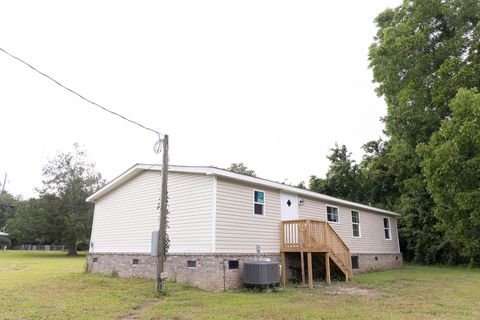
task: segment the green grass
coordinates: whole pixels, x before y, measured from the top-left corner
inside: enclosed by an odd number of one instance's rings
[[[320,283],[312,290],[291,285],[274,292],[267,293],[243,290],[232,292],[212,293],[178,284],[169,284],[166,296],[157,296],[153,291],[153,281],[139,278],[124,279],[83,273],[85,257],[67,257],[62,253],[0,251],[0,319],[118,319],[126,316],[130,319],[480,319],[480,270],[464,268],[407,266],[402,269],[355,276],[350,284],[338,283],[329,288]]]

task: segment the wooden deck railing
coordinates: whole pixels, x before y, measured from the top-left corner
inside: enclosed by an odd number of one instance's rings
[[[337,265],[344,271],[348,273],[348,277],[352,277],[352,272],[351,257],[349,249],[340,237],[331,226],[327,222],[327,238],[329,239],[330,255]]]
[[[282,221],[282,236],[281,249],[286,252],[291,251],[296,252],[300,250],[307,252],[308,251],[325,251],[328,249],[326,227],[325,221],[310,220],[304,219],[306,220],[298,220]]]
[[[301,220],[294,220],[282,221],[281,230],[281,252],[320,252],[329,253],[332,260],[350,277],[352,272],[351,263],[351,258],[349,249],[340,237],[330,225],[325,221],[317,220],[303,219]]]

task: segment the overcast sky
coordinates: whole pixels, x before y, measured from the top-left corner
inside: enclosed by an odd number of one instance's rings
[[[243,162],[261,177],[291,183],[307,181],[310,175],[324,176],[328,168],[327,152],[335,143],[346,144],[356,161],[362,158],[361,144],[381,136],[383,127],[379,119],[387,113],[384,101],[375,95],[371,72],[368,68],[368,48],[376,31],[373,18],[386,8],[398,6],[401,0],[351,1],[62,1],[25,1],[11,0],[0,3],[0,47],[21,57],[60,81],[95,101],[153,128],[170,135],[171,163],[185,165],[210,165],[226,167],[233,162]],[[27,197],[35,195],[34,188],[41,185],[41,167],[58,152],[70,151],[75,141],[87,149],[89,158],[108,181],[135,163],[157,163],[162,159],[152,151],[156,136],[93,107],[0,52],[0,173],[8,172],[7,191]]]

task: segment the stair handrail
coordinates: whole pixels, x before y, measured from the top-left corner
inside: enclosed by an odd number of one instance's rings
[[[331,236],[329,237],[330,241],[335,240],[336,244],[337,244],[341,245],[338,247],[342,248],[341,252],[336,252],[336,250],[334,250],[334,245],[330,242],[329,249],[330,251],[335,254],[335,255],[340,261],[351,275],[351,265],[350,252],[348,247],[343,240],[336,232],[331,225],[327,223],[328,227],[327,227],[329,232]]]

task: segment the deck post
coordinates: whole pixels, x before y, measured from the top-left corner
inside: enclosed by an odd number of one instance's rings
[[[326,254],[325,252],[325,259],[326,273],[325,277],[327,284],[327,285],[331,285],[331,281],[330,264],[330,259],[328,251]]]
[[[285,246],[285,229],[284,222],[282,222],[280,226],[280,236],[281,240],[280,240],[281,242],[280,249],[283,250]]]
[[[312,261],[312,253],[310,252],[307,253],[308,267],[308,276],[309,288],[313,289],[313,278]]]
[[[351,262],[349,249],[337,233],[328,222],[319,220],[301,219],[297,220],[281,221],[280,237],[281,241],[280,250],[280,257],[282,268],[280,276],[282,284],[285,285],[287,280],[287,273],[286,252],[296,253],[300,253],[300,258],[301,276],[302,284],[306,284],[307,276],[309,288],[313,288],[313,253],[319,253],[325,257],[325,270],[324,274],[327,285],[331,285],[331,263],[334,263],[345,275],[346,282],[352,277]]]
[[[300,252],[301,264],[302,281],[302,284],[305,284],[305,274],[304,257],[304,252],[302,251]]]

